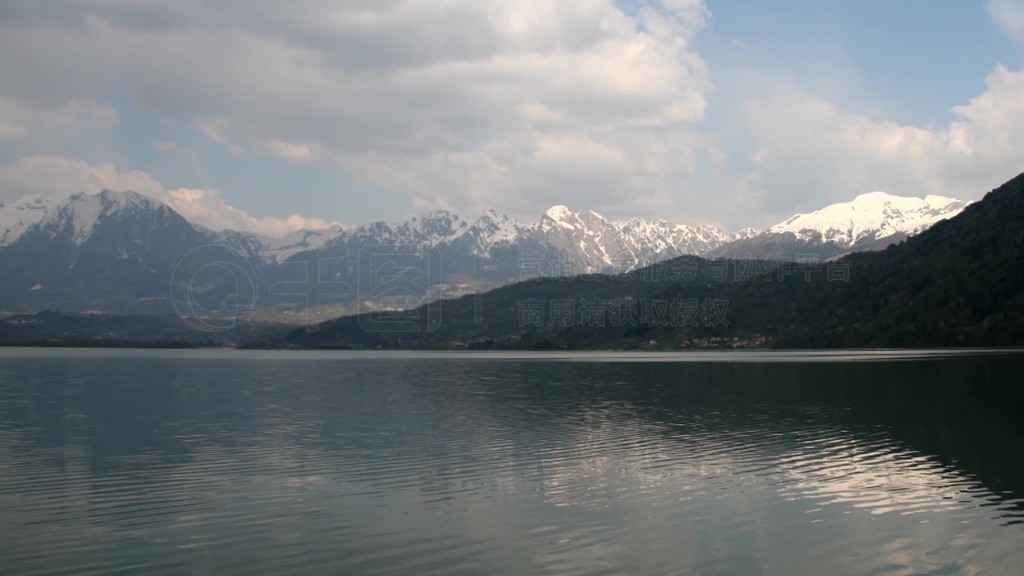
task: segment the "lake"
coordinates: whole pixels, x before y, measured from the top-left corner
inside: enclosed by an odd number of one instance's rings
[[[850,351],[838,353],[700,352],[677,354],[557,354],[95,350],[0,349],[0,565],[4,574],[703,574],[1018,574],[1024,572],[1024,354],[995,351]]]

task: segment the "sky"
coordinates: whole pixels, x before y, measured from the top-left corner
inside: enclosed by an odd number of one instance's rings
[[[752,3],[735,0],[225,0],[79,0],[0,0],[0,203],[26,195],[52,196],[129,189],[157,197],[196,223],[279,236],[298,229],[399,220],[425,211],[447,209],[470,219],[491,208],[531,223],[553,204],[597,211],[612,219],[643,217],[728,228],[761,227],[875,190],[906,196],[942,195],[973,200],[1024,170],[1024,105],[1024,0],[987,0],[978,2],[791,0]]]

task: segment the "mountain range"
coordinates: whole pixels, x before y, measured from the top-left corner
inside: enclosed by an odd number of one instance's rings
[[[247,313],[273,319],[309,323],[330,316],[380,309],[408,308],[429,300],[477,292],[533,277],[626,272],[683,255],[715,257],[805,258],[810,254],[823,260],[854,251],[884,248],[962,211],[969,202],[936,196],[909,198],[875,192],[807,214],[798,214],[766,230],[746,229],[734,234],[711,225],[674,224],[662,219],[610,220],[591,210],[575,212],[564,206],[552,206],[537,222],[525,224],[491,210],[471,221],[447,211],[435,211],[393,224],[378,222],[356,227],[298,231],[280,239],[231,230],[216,231],[189,222],[164,203],[136,193],[104,190],[96,194],[77,194],[59,201],[27,196],[0,206],[0,310],[21,311],[51,309],[157,313],[175,312],[200,318]],[[379,289],[374,261],[387,263],[411,279],[402,295]]]
[[[267,343],[272,346],[311,347],[361,346],[414,348],[619,349],[761,346],[796,348],[853,348],[1021,346],[1024,342],[1024,214],[1024,177],[1022,173],[955,215],[881,251],[856,252],[827,262],[772,260],[711,260],[687,255],[617,276],[536,279],[401,313],[380,312],[339,318]],[[877,194],[856,199],[851,207],[842,205],[784,223],[798,232],[781,232],[855,245],[859,238],[879,238],[876,230],[816,226],[832,214],[859,211],[866,201],[890,210],[894,202]],[[906,221],[925,226],[935,206],[949,205],[944,199],[927,199],[901,211]]]

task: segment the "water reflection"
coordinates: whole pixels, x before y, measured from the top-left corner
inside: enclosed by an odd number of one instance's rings
[[[630,363],[399,360],[307,358],[302,363],[135,355],[91,359],[57,354],[53,358],[0,360],[0,556],[8,573],[145,571],[149,573],[270,571],[372,573],[785,573],[806,572],[971,573],[985,568],[999,572],[1024,560],[1020,547],[1024,472],[1014,456],[1024,433],[1018,414],[1024,396],[1005,378],[1024,367],[1017,357],[952,358],[882,363]]]

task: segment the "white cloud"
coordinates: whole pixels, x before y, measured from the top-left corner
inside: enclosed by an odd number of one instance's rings
[[[442,8],[428,0],[382,0],[375,2],[250,2],[244,12],[193,0],[149,5],[141,13],[133,3],[83,1],[56,17],[42,7],[22,6],[39,25],[8,29],[0,39],[0,53],[38,54],[30,66],[0,58],[0,72],[24,102],[36,97],[102,97],[113,83],[138,94],[145,109],[158,116],[191,125],[210,141],[276,155],[290,161],[326,160],[373,186],[393,186],[436,205],[456,205],[469,212],[485,207],[513,210],[525,207],[518,196],[556,201],[563,197],[588,197],[588,206],[611,212],[626,204],[663,202],[665,195],[682,193],[679,181],[650,183],[659,176],[647,169],[693,156],[701,145],[694,125],[703,118],[711,82],[706,65],[689,46],[710,15],[701,0],[646,0],[632,13],[623,12],[612,0],[517,0],[513,1],[445,0]],[[549,181],[524,172],[543,160],[534,155],[555,138],[591,143],[579,150],[566,149]],[[605,157],[592,154],[595,146],[605,150],[632,171],[608,182],[590,175],[606,172]],[[684,138],[663,138],[665,131],[683,132]],[[643,147],[656,139],[660,144],[651,150]],[[471,172],[472,176],[451,169],[454,165]]]
[[[778,89],[768,96],[751,102],[746,111],[747,126],[758,147],[753,157],[754,171],[739,182],[739,198],[755,204],[776,217],[846,199],[867,191],[882,190],[904,195],[941,194],[973,200],[1024,170],[1024,150],[1014,144],[1016,135],[1024,129],[1024,72],[997,66],[986,78],[986,92],[951,110],[954,120],[944,128],[925,128],[876,119],[845,111],[821,98],[791,89]]]
[[[24,146],[47,147],[66,140],[70,137],[85,132],[99,132],[116,124],[118,117],[116,110],[110,105],[75,99],[51,102],[41,102],[23,103],[16,100],[6,98],[0,88],[0,139],[18,139],[18,144]]]
[[[0,166],[0,203],[26,195],[33,195],[54,198],[63,198],[76,193],[94,194],[104,189],[119,190],[131,190],[154,198],[169,205],[188,220],[216,230],[227,229],[243,230],[276,237],[301,229],[323,229],[340,223],[294,215],[283,218],[269,217],[261,219],[224,201],[216,190],[187,188],[169,189],[150,175],[139,170],[121,171],[111,164],[91,164],[78,160],[55,156],[29,156]]]
[[[272,140],[263,145],[269,154],[288,160],[298,162],[304,162],[313,159],[313,152],[310,146],[305,144],[285,142],[276,140]]]
[[[196,129],[210,141],[216,143],[222,143],[226,141],[227,121],[223,116],[216,116],[196,123],[195,124]]]
[[[83,0],[55,9],[47,3],[21,3],[7,11],[0,41],[0,61],[0,144],[23,155],[57,150],[68,130],[85,134],[116,121],[116,111],[102,103],[113,85],[137,97],[137,108],[151,117],[190,128],[236,157],[237,166],[272,158],[334,166],[355,184],[386,192],[355,199],[362,213],[396,212],[387,190],[412,198],[416,209],[447,207],[468,215],[488,207],[531,218],[553,202],[597,209],[612,217],[650,215],[690,218],[734,214],[733,224],[747,224],[758,211],[772,219],[879,188],[902,194],[940,193],[973,198],[1021,169],[1021,154],[1011,135],[1021,132],[1022,73],[998,66],[988,75],[986,92],[952,111],[954,121],[940,128],[914,126],[848,110],[805,90],[777,88],[781,75],[764,70],[749,90],[719,96],[717,118],[743,114],[721,142],[704,133],[703,123],[715,85],[693,42],[712,17],[702,0],[647,0],[617,4],[612,0],[348,0],[344,2],[253,0],[237,2]],[[257,227],[211,194],[178,196],[182,211],[207,204],[213,216],[238,227]],[[1020,1],[988,0],[986,7],[994,19],[1020,39],[1024,33],[1024,10]],[[250,190],[245,202],[252,213],[272,190]],[[735,150],[755,149],[749,171]],[[153,143],[168,153],[185,149],[178,142]]]
[[[166,190],[163,194],[163,200],[188,220],[202,224],[214,229],[229,229],[249,231],[273,237],[280,237],[301,229],[319,230],[342,224],[318,218],[309,218],[294,214],[284,218],[271,217],[259,218],[253,217],[246,211],[233,206],[224,201],[215,190],[180,188],[175,190]]]
[[[1024,1],[1018,0],[987,0],[985,4],[986,10],[997,24],[1019,41],[1024,41]]]
[[[100,164],[92,165],[82,161],[58,156],[27,156],[0,166],[0,200],[11,200],[26,195],[31,195],[52,198],[62,198],[78,193],[96,194],[103,189],[130,190],[153,197],[160,198],[165,188],[147,173],[137,170],[119,171],[111,164]]]

